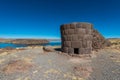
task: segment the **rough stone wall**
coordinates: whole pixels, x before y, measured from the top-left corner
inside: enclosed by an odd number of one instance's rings
[[[93,30],[93,35],[92,46],[94,50],[104,48],[105,39],[97,30]]]
[[[73,23],[71,24],[67,24],[61,25],[61,32],[62,46],[62,51],[68,53],[74,53],[75,48],[79,49],[78,50],[78,52],[79,54],[90,53],[92,49],[92,24],[88,23]]]
[[[96,30],[94,30],[93,25],[89,23],[70,23],[72,24],[67,24],[61,25],[61,31],[62,47],[62,51],[66,53],[73,53],[73,54],[75,53],[75,49],[78,49],[78,53],[76,54],[86,54],[91,53],[92,50],[100,49],[105,47],[105,43],[107,42],[103,36]]]
[[[92,36],[93,36],[92,43],[93,50],[96,50],[101,49],[107,46],[110,46],[110,42],[103,37],[98,31],[93,29]]]

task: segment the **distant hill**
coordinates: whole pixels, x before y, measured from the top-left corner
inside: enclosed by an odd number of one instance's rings
[[[2,39],[1,37],[0,42],[3,43],[8,43],[21,44],[31,45],[42,44],[48,43],[50,42],[46,39]]]
[[[120,39],[120,38],[106,38],[110,40],[111,39]]]
[[[61,39],[46,39],[49,41],[61,41]]]

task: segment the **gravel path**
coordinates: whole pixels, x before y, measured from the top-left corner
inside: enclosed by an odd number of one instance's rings
[[[108,49],[110,50],[103,50],[99,51],[97,57],[92,59],[93,74],[92,72],[91,76],[92,77],[88,79],[91,80],[120,80],[120,54],[118,50],[117,52],[113,50]]]

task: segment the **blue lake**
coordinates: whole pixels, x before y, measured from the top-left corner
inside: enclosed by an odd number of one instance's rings
[[[0,48],[12,47],[15,48],[23,47],[27,47],[28,45],[17,44],[9,43],[0,43]],[[41,44],[39,45],[46,46],[48,45],[53,46],[60,46],[61,44],[61,42],[59,41],[52,41],[46,44]]]

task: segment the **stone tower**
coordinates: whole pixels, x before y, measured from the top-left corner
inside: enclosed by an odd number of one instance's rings
[[[62,51],[66,53],[77,54],[86,54],[91,53],[92,50],[95,50],[103,48],[106,46],[110,45],[110,44],[98,31],[94,29],[92,24],[90,23],[73,23],[69,24],[65,24],[61,25],[61,31],[62,47]]]
[[[80,54],[91,53],[92,49],[92,27],[93,29],[92,24],[88,23],[72,23],[70,24],[65,24],[61,25],[61,32],[62,46],[62,51],[66,53]]]

